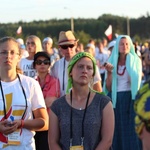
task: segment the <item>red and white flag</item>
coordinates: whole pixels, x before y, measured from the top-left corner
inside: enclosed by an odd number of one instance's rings
[[[110,26],[106,29],[105,34],[109,40],[112,40],[112,25],[108,25]]]
[[[16,32],[18,35],[22,33],[22,28],[23,27],[19,26]]]
[[[115,35],[116,38],[119,36],[116,32]]]

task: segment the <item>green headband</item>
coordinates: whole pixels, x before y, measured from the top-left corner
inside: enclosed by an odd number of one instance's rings
[[[77,61],[84,57],[87,57],[91,59],[93,63],[93,68],[94,72],[93,75],[95,75],[96,69],[96,61],[94,57],[89,53],[85,52],[80,52],[78,53],[73,57],[69,63],[68,68],[68,83],[66,93],[69,93],[69,90],[72,86],[72,77],[71,79],[70,74],[71,72],[73,67]]]
[[[134,104],[134,109],[136,114],[135,121],[135,128],[137,133],[140,134],[141,131],[143,127],[145,121],[146,122],[150,122],[150,82],[146,83],[145,83],[142,88],[141,87],[137,94],[135,103]],[[150,126],[150,123],[147,125]]]

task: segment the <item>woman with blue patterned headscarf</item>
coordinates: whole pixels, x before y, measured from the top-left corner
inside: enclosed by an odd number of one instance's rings
[[[141,61],[135,52],[135,50],[132,42],[130,37],[126,35],[120,35],[117,39],[111,55],[108,61],[108,64],[105,65],[107,71],[106,76],[106,78],[104,86],[104,90],[107,94],[109,91],[109,95],[112,99],[115,115],[115,131],[113,143],[113,149],[116,150],[140,150],[139,141],[134,129],[134,117],[135,115],[133,107],[135,97],[137,92],[140,87],[142,74],[142,68]],[[113,70],[109,67],[113,65]]]

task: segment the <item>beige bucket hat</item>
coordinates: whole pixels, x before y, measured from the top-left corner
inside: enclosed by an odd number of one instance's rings
[[[59,35],[58,45],[63,45],[74,44],[78,42],[79,40],[75,38],[75,37],[72,32],[73,31],[67,30],[69,31],[64,32],[66,31],[61,31]]]

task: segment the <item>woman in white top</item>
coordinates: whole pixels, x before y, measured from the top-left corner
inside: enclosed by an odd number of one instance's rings
[[[14,38],[10,37],[5,37],[0,40],[0,149],[9,150],[35,150],[35,146],[34,139],[35,131],[42,131],[48,129],[48,116],[42,92],[40,87],[37,81],[29,77],[23,75],[19,73],[21,71],[17,67],[17,65],[20,60],[21,55],[21,51],[17,42]]]
[[[37,52],[42,51],[42,47],[41,40],[39,39],[40,38],[34,35],[31,35],[27,37],[26,44],[26,48],[28,52],[29,56],[25,58],[22,58],[20,61],[19,65],[22,70],[23,70],[23,74],[30,77],[34,78],[36,75],[36,71],[33,67],[33,62],[34,56]]]
[[[135,132],[134,127],[134,118],[135,114],[133,108],[134,100],[141,83],[142,73],[142,67],[140,58],[139,58],[135,52],[133,44],[130,37],[125,35],[120,35],[117,39],[108,62],[109,62],[105,67],[107,71],[106,85],[106,89],[111,93],[112,100],[115,114],[115,132],[113,142],[113,149],[116,150],[140,150],[140,147],[139,140]],[[112,69],[112,64],[114,68]]]

